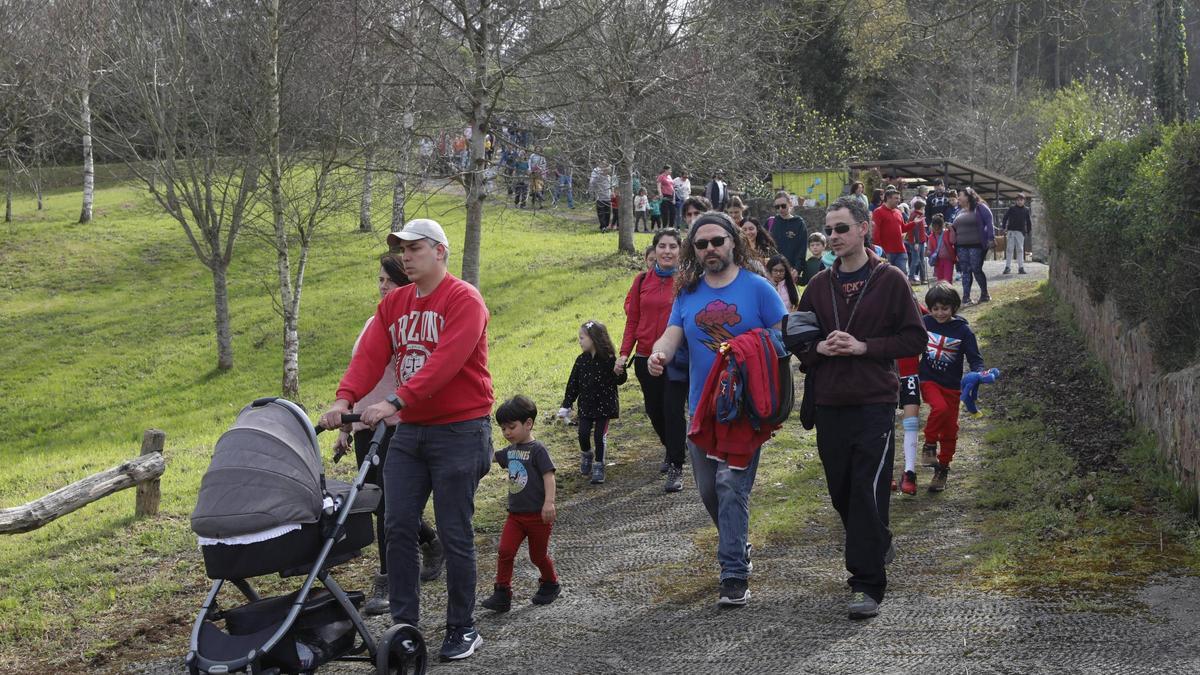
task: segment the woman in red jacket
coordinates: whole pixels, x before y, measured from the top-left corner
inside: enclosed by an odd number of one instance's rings
[[[632,354],[635,373],[643,392],[645,410],[657,435],[665,448],[667,444],[666,425],[667,414],[683,416],[683,410],[668,411],[665,402],[666,378],[650,376],[647,366],[647,359],[654,343],[666,329],[674,298],[674,277],[679,259],[681,238],[679,231],[672,228],[656,231],[653,240],[655,263],[653,268],[636,276],[625,301],[626,324],[615,369],[623,372]]]

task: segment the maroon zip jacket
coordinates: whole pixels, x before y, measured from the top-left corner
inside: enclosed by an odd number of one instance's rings
[[[798,307],[800,311],[815,311],[824,335],[839,329],[866,343],[867,349],[865,355],[828,357],[818,354],[815,344],[799,358],[807,377],[814,377],[815,404],[821,406],[843,406],[898,402],[899,383],[894,364],[895,359],[921,355],[925,349],[927,338],[906,274],[883,261],[873,251],[867,250],[868,266],[872,271],[858,298],[856,311],[847,301],[834,277],[842,261],[835,261],[834,267],[820,272],[806,286]],[[841,325],[835,320],[834,302]]]

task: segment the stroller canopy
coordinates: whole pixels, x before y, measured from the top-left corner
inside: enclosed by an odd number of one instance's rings
[[[217,442],[211,463],[202,480],[196,507],[191,518],[193,532],[201,537],[226,538],[251,534],[290,524],[317,523],[322,510],[322,464],[315,431],[304,412],[294,403],[280,398],[257,405],[252,404],[241,411],[234,425]]]

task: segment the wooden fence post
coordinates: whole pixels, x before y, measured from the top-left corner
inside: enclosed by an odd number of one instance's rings
[[[135,517],[152,516],[157,514],[161,498],[159,477],[138,483],[136,491]],[[165,432],[155,429],[149,429],[144,432],[140,455],[144,456],[150,454],[163,452],[165,439]]]

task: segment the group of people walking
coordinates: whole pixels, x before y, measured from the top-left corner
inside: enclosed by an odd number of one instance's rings
[[[557,416],[579,422],[580,472],[596,486],[605,482],[607,430],[620,413],[617,390],[631,365],[642,392],[645,412],[662,448],[665,493],[681,492],[687,463],[702,504],[718,531],[719,606],[740,606],[750,601],[750,497],[766,437],[726,449],[721,442],[700,444],[696,431],[725,425],[706,401],[705,382],[724,345],[747,333],[783,331],[789,322],[812,327],[811,340],[790,346],[805,377],[801,422],[815,431],[831,499],[844,524],[851,618],[875,616],[887,588],[886,566],[895,552],[888,524],[896,407],[913,405],[911,388],[925,395],[933,409],[926,427],[925,455],[936,454],[943,489],[957,434],[957,405],[950,402],[965,356],[974,370],[983,366],[966,321],[957,316],[958,296],[947,284],[934,285],[923,306],[913,297],[905,261],[877,254],[869,239],[880,224],[856,194],[841,197],[828,208],[822,229],[811,233],[785,193],[777,195],[774,215],[760,226],[736,197],[724,196],[724,212],[705,197],[689,196],[679,204],[680,228],[660,227],[646,252],[647,268],[634,278],[625,300],[626,323],[618,344],[600,321],[586,320],[578,329],[579,348]],[[509,446],[493,453],[490,418],[495,401],[488,366],[488,310],[478,290],[447,272],[451,244],[438,222],[418,218],[388,237],[394,251],[381,259],[379,307],[360,334],[333,403],[319,424],[339,428],[342,412],[361,411],[362,427],[344,428],[339,447],[364,443],[366,428],[388,424],[391,433],[375,480],[381,483],[380,574],[371,610],[389,612],[395,621],[418,625],[420,581],[446,568],[447,628],[440,655],[447,660],[469,657],[483,642],[475,623],[476,563],[472,522],[475,488],[494,462],[508,470],[510,512],[501,535],[493,591],[481,606],[506,612],[513,603],[512,571],[519,544],[528,539],[530,558],[540,572],[534,604],[552,603],[562,591],[549,548],[556,508],[556,468],[547,448],[534,439],[537,404],[520,394],[507,399],[493,414]],[[919,387],[896,376],[895,360],[918,358]],[[432,496],[436,531],[421,519]],[[906,479],[910,425],[905,425]]]

